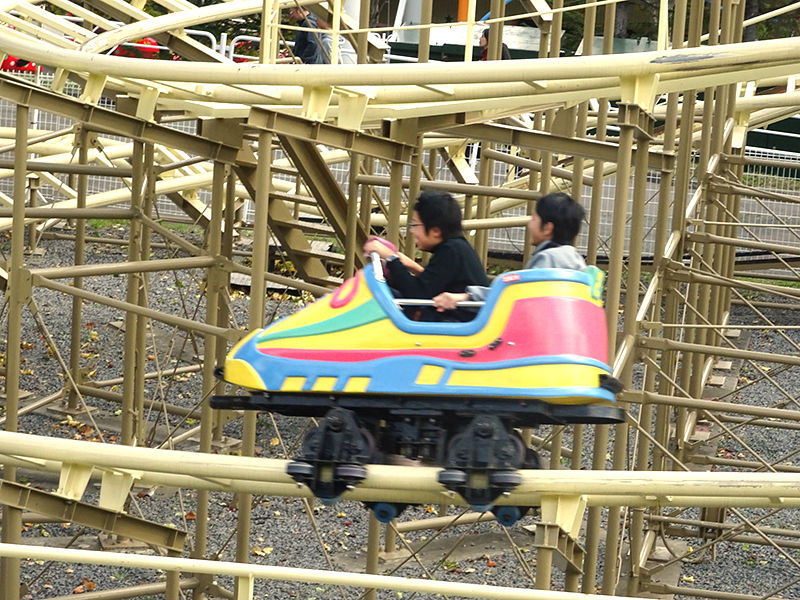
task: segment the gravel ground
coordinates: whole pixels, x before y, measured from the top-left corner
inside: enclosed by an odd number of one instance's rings
[[[255,497],[252,516],[251,559],[255,563],[317,569],[362,570],[366,547],[368,514],[359,503],[341,502],[332,507],[314,504],[315,527],[311,528],[304,503],[297,499]],[[412,560],[401,566],[395,559],[380,566],[388,572],[414,577],[428,576],[461,582],[532,588],[530,577],[533,535],[523,527],[535,523],[530,515],[508,531],[491,521],[437,535],[429,531],[407,533],[404,539],[414,547],[424,546],[422,566]],[[758,595],[787,584],[800,573],[798,549],[788,550],[788,558],[769,545],[722,543],[711,561],[709,553],[699,552],[683,564],[681,585]],[[36,288],[33,299],[44,318],[46,330],[39,330],[27,310],[23,316],[23,371],[21,386],[36,399],[64,388],[58,354],[68,361],[72,300],[65,295]],[[84,590],[107,590],[163,580],[164,574],[126,568],[24,561],[23,580],[29,587],[27,598],[50,598]],[[122,376],[123,313],[100,305],[84,303],[80,353],[89,379],[100,381]],[[40,435],[111,441],[118,435],[119,404],[90,398],[86,401],[96,409],[91,418],[68,419],[43,410],[20,418],[19,431]],[[149,490],[135,488],[129,512],[160,523],[171,523],[188,531],[187,549],[194,546],[196,492],[161,488]],[[204,313],[201,272],[158,273],[151,277],[148,292],[151,305],[196,317]],[[202,339],[191,339],[160,324],[152,325],[148,361],[154,367],[193,365],[202,351]],[[207,555],[231,561],[235,550],[236,501],[231,494],[212,493]],[[97,549],[98,534],[71,523],[29,523],[24,534],[26,543]],[[322,585],[256,580],[256,598],[358,599],[360,590]],[[277,434],[292,448],[302,434],[305,420],[259,415],[257,438],[260,456],[283,457]],[[748,447],[755,448],[766,460],[775,460],[800,447],[800,432],[748,426],[738,429]],[[151,380],[146,385],[146,399],[165,397],[168,403],[199,409],[202,394],[199,374],[187,373],[161,385]],[[43,255],[27,257],[29,267],[73,265],[72,243],[63,241],[42,241]],[[163,441],[166,430],[180,433],[196,425],[194,415],[184,419],[170,415],[168,426],[162,413],[156,410],[147,415],[156,442]],[[756,383],[734,400],[770,407],[783,399],[774,384]],[[108,297],[125,298],[125,277],[100,277],[84,279],[85,288]],[[127,259],[125,245],[89,244],[87,262],[121,262]],[[774,333],[755,330],[750,341],[750,348],[796,353],[789,342]],[[297,300],[276,295],[268,301],[267,315],[281,316],[297,309]],[[763,525],[797,529],[799,512],[786,510],[764,519]],[[728,435],[715,440],[718,455],[748,455],[748,449]],[[234,323],[247,323],[248,298],[236,291],[229,300]],[[780,371],[773,363],[776,380],[791,393],[800,388],[795,370]],[[796,323],[799,319],[788,311],[773,310],[767,315],[778,323]],[[743,365],[740,376],[754,381],[764,373],[763,366]],[[737,307],[732,320],[743,325],[754,322],[753,313]],[[118,226],[91,233],[125,239],[126,228]],[[408,510],[407,518],[430,516],[438,507],[419,507]],[[227,440],[240,438],[240,424],[234,421],[223,428]],[[411,598],[413,594],[389,591],[377,593],[379,598]],[[591,455],[592,428],[586,427],[584,461]],[[783,598],[800,598],[800,586],[795,584],[782,592]],[[55,484],[36,474],[32,483],[48,490]],[[91,485],[83,500],[96,504],[98,488]],[[765,511],[740,511],[750,519],[758,519]],[[43,338],[50,337],[59,353],[49,352]],[[554,569],[554,589],[563,586],[562,576]],[[154,258],[175,256],[171,251],[156,249]],[[7,255],[9,239],[0,238],[0,250]],[[699,549],[702,540],[684,539],[687,544]],[[232,582],[220,577],[219,585],[232,590]],[[198,442],[190,440],[179,448],[195,449]],[[548,429],[543,427],[536,435],[548,436]]]
[[[763,597],[794,599],[800,598],[800,550],[796,538],[778,535],[771,536],[774,541],[787,541],[796,547],[782,550],[759,539],[750,527],[745,527],[740,533],[753,539],[741,543],[723,542],[717,545],[714,556],[709,552],[702,552],[695,558],[684,562],[681,585]],[[710,444],[718,457],[790,465],[797,465],[800,451],[800,430],[772,428],[746,424],[739,427],[729,424],[732,433],[725,433],[711,423],[711,431],[721,435]],[[774,363],[745,361],[738,373],[739,390],[722,400],[746,405],[798,409],[797,398],[800,387],[800,374],[797,367],[790,368]],[[761,527],[797,530],[800,526],[800,510],[738,509],[727,511],[727,522],[732,524],[753,523]],[[796,329],[780,330],[749,329],[749,349],[757,351],[797,355],[800,335]],[[776,308],[761,309],[762,318],[746,307],[733,305],[731,323],[738,325],[764,325],[766,320],[787,327],[800,325],[800,314]],[[687,539],[689,545],[698,548],[705,542],[699,539]],[[764,298],[774,302],[783,302],[782,298]],[[732,470],[720,464],[715,470]],[[743,330],[744,337],[748,336],[748,330]]]

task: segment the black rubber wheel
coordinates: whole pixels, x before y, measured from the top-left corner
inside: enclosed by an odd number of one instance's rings
[[[446,487],[466,484],[468,480],[468,474],[463,471],[455,469],[446,469],[438,473],[437,481]]]
[[[506,527],[510,527],[517,523],[522,516],[527,512],[527,508],[512,506],[502,506],[500,507],[494,507],[492,511],[498,523]]]
[[[287,469],[287,473],[294,478],[297,477],[310,477],[313,475],[314,469],[312,465],[305,462],[295,461],[288,464]]]
[[[490,473],[488,478],[490,486],[494,486],[498,487],[507,488],[515,487],[522,482],[522,477],[517,473],[513,471],[500,471],[496,472]]]
[[[367,474],[367,470],[363,466],[344,464],[336,467],[334,471],[335,477],[336,478],[353,481],[360,481],[366,478]]]

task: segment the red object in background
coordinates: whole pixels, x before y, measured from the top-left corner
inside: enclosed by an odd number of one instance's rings
[[[116,56],[134,58],[146,58],[151,59],[158,58],[159,50],[157,40],[147,37],[135,42],[136,46],[132,45],[120,45],[111,53]]]
[[[234,50],[233,61],[237,63],[250,62],[258,60],[257,51],[251,41],[239,41],[234,46]]]
[[[5,71],[28,72],[34,73],[41,69],[41,67],[32,62],[8,55],[6,55],[0,66],[0,70]]]

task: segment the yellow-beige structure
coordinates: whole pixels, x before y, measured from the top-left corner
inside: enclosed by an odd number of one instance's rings
[[[745,511],[752,506],[778,512],[800,509],[800,473],[790,446],[777,460],[748,445],[746,432],[758,427],[789,434],[800,427],[798,391],[782,385],[780,374],[800,367],[794,324],[770,317],[799,311],[797,220],[779,208],[798,204],[799,194],[769,188],[752,171],[762,167],[797,168],[789,159],[754,158],[745,152],[748,131],[800,114],[800,94],[796,90],[800,37],[741,43],[746,3],[729,0],[661,0],[657,51],[613,55],[614,10],[607,0],[563,7],[563,0],[490,1],[490,61],[473,61],[475,0],[467,2],[462,61],[429,62],[434,1],[420,1],[418,63],[385,63],[382,44],[369,31],[370,0],[360,0],[358,19],[346,13],[340,1],[239,0],[198,7],[186,0],[154,0],[161,16],[151,16],[140,1],[7,0],[0,9],[0,50],[47,67],[51,86],[1,73],[0,100],[15,108],[15,125],[0,129],[0,175],[9,185],[0,197],[0,228],[11,232],[11,252],[6,265],[4,430],[0,434],[2,528],[0,598],[19,600],[21,558],[166,570],[165,582],[95,594],[99,599],[192,593],[248,599],[259,577],[361,587],[369,598],[382,589],[478,598],[574,599],[599,592],[610,597],[676,593],[702,598],[779,598],[783,588],[735,593],[657,580],[659,572],[689,555],[653,563],[656,545],[669,536],[699,537],[710,553],[721,540],[766,545],[784,557],[787,588],[800,580],[796,531],[764,526]],[[606,305],[613,373],[626,385],[619,401],[630,407],[627,423],[584,430],[582,425],[530,433],[530,443],[549,452],[548,470],[523,472],[523,483],[500,503],[540,507],[534,556],[523,557],[517,589],[378,575],[379,554],[394,547],[404,530],[447,525],[448,518],[390,524],[380,545],[378,523],[371,523],[364,574],[252,565],[252,495],[310,497],[285,474],[285,459],[255,458],[256,415],[213,411],[204,400],[194,413],[144,394],[145,379],[178,377],[194,367],[156,369],[146,358],[149,321],[203,337],[202,399],[225,390],[213,373],[232,343],[262,324],[268,282],[322,295],[363,264],[360,246],[375,230],[408,250],[412,241],[403,236],[411,202],[423,189],[449,189],[462,202],[471,241],[484,261],[490,254],[489,230],[523,227],[538,197],[555,190],[568,191],[587,206],[586,260],[607,270]],[[50,338],[64,376],[64,390],[42,399],[21,394],[22,314],[30,313],[45,333],[48,317],[36,307],[39,288],[63,293],[73,301],[71,338],[62,348]],[[102,445],[19,433],[20,416],[53,404],[74,415],[91,409],[93,397],[119,403],[119,443]],[[124,313],[125,345],[123,377],[105,382],[88,381],[81,351],[82,313],[87,303],[101,303]],[[28,546],[22,536],[24,512],[147,542],[160,553],[145,555]],[[434,469],[370,465],[368,477],[347,498],[459,505],[461,501],[438,485]],[[186,533],[124,512],[132,487],[160,485],[198,490],[192,555],[184,544]],[[333,65],[304,65],[277,58],[286,30],[280,11],[297,3],[317,11],[331,24]],[[193,26],[262,13],[258,60],[236,63],[185,32]],[[197,269],[205,276],[204,321],[147,302],[147,282],[155,273]],[[236,562],[207,561],[208,498],[215,490],[237,493]],[[88,219],[124,219],[129,229],[126,262],[96,263],[86,253]],[[196,420],[196,426],[173,436],[174,445],[195,435],[199,452],[148,448],[146,411],[154,404]],[[74,265],[33,269],[26,252],[49,227],[66,219],[73,226]],[[539,58],[498,61],[504,23],[526,17],[539,28]],[[560,58],[562,16],[568,9],[584,16],[584,56]],[[206,231],[202,245],[154,216],[157,199],[167,199]],[[250,276],[249,323],[234,324],[227,309],[230,277]],[[147,37],[181,60],[133,58],[107,51]],[[709,394],[722,363],[754,365],[759,381],[735,376],[727,393]],[[224,423],[243,420],[239,455],[212,454]],[[59,473],[59,486],[48,493],[19,484],[18,469]],[[125,276],[126,298],[103,297],[85,285],[92,277]],[[771,331],[782,349],[747,347],[747,331]],[[359,64],[337,64],[340,35],[355,48]],[[747,401],[755,383],[775,389],[775,403]],[[63,129],[38,126],[33,114],[46,112],[68,120]],[[296,270],[271,271],[269,241]],[[177,258],[150,260],[156,241],[180,250]],[[99,505],[80,503],[90,481],[101,482]],[[255,230],[247,256],[233,249],[234,237]],[[552,571],[565,563],[564,590],[551,591]],[[723,456],[714,450],[723,437],[743,451]],[[211,584],[214,574],[234,576],[233,591]],[[591,55],[595,30],[602,30],[604,53]],[[744,201],[757,206],[757,221],[742,219]],[[97,176],[115,182],[102,191],[89,191]],[[732,326],[733,307],[753,317]],[[43,202],[37,192],[42,185],[55,191]],[[613,182],[613,195],[603,197],[603,182]],[[460,522],[478,522],[482,515],[466,514]],[[496,165],[508,175],[498,184]]]

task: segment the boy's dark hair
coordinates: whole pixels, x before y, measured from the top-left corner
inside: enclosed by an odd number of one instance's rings
[[[448,192],[424,191],[418,198],[413,208],[417,213],[427,234],[432,227],[439,227],[443,240],[462,235],[462,212],[456,200]]]
[[[553,223],[553,241],[559,244],[572,244],[574,239],[579,233],[585,213],[584,208],[570,196],[564,193],[558,192],[546,195],[539,199],[536,205],[536,212],[543,223]]]
[[[512,58],[511,55],[510,50],[507,45],[508,44],[503,43],[501,47],[501,60],[508,60]],[[488,46],[489,38],[489,29],[488,27],[482,31],[481,37],[485,39]]]

